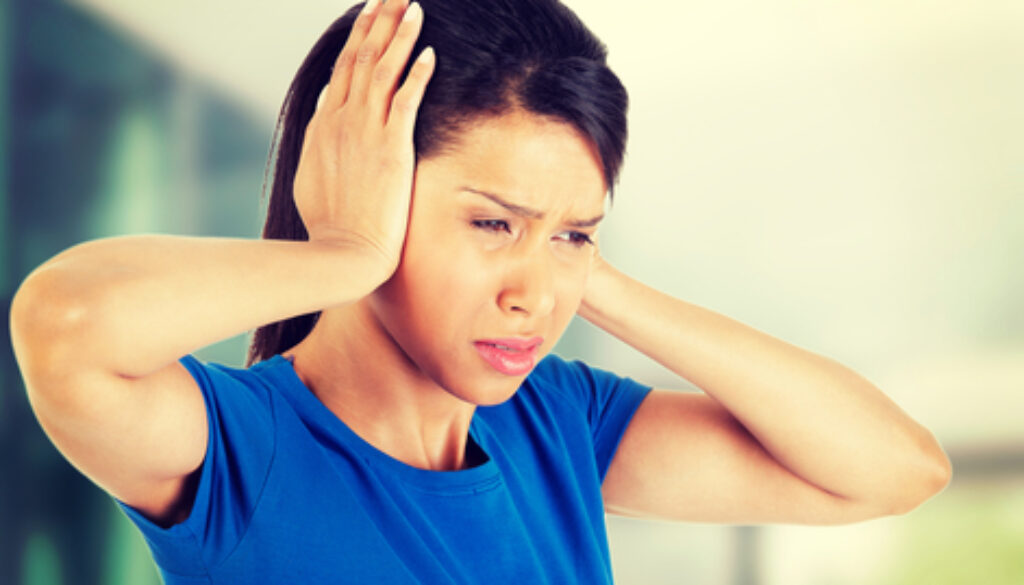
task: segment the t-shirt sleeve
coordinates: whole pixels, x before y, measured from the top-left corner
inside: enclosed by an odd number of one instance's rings
[[[637,409],[652,388],[630,378],[617,375],[576,360],[567,362],[551,354],[541,363],[545,375],[553,378],[559,388],[577,403],[585,415],[590,430],[599,477],[603,481],[622,437]]]
[[[201,576],[230,553],[243,536],[261,494],[273,459],[275,439],[275,429],[271,396],[268,390],[252,372],[204,363],[187,355],[179,361],[191,374],[202,392],[206,407],[208,426],[207,450],[200,470],[196,495],[188,518],[179,524],[166,528],[159,526],[128,505],[118,502],[127,515],[141,530],[161,570],[184,576]]]

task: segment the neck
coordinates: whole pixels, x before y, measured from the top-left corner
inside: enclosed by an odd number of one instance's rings
[[[365,300],[356,303],[323,311],[313,331],[299,344],[284,354],[292,360],[299,378],[321,401],[353,431],[376,448],[405,463],[422,469],[455,470],[467,467],[466,448],[469,426],[476,406],[457,398],[424,374],[408,357],[376,318]]]

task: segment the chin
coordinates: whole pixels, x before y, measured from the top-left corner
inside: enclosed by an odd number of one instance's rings
[[[514,396],[527,376],[506,376],[493,372],[488,372],[484,375],[470,376],[457,376],[458,379],[442,385],[450,394],[462,401],[478,406],[494,406],[505,402]]]
[[[489,393],[484,396],[477,397],[479,398],[472,403],[478,406],[495,406],[506,402],[513,397],[519,388],[520,384],[518,384],[503,392],[499,392]]]

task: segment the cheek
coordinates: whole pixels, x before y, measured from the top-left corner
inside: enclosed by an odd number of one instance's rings
[[[480,307],[492,301],[488,287],[491,280],[484,272],[484,268],[471,255],[459,250],[436,245],[426,257],[411,257],[403,276],[405,292],[411,306],[420,313],[419,318],[433,317],[439,321],[452,321],[472,313]]]
[[[560,287],[558,304],[560,316],[568,315],[565,319],[568,320],[577,310],[582,300],[586,279],[585,275],[574,275],[566,276],[564,284]]]
[[[575,314],[581,304],[589,272],[578,264],[563,265],[564,270],[556,277],[555,282],[556,307],[553,317],[557,327],[564,328]]]
[[[456,241],[450,230],[421,230],[415,224],[410,228],[401,262],[394,276],[378,290],[382,308],[405,322],[402,328],[430,329],[435,336],[441,331],[456,333],[461,328],[457,321],[472,314],[476,309],[488,301],[487,285],[492,280],[485,274],[486,266],[482,265],[472,247]]]

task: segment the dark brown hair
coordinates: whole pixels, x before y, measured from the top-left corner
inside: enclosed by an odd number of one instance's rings
[[[419,0],[424,10],[424,22],[413,55],[430,45],[437,53],[437,63],[419,110],[413,141],[417,158],[426,158],[446,147],[465,124],[484,116],[494,116],[517,109],[569,123],[591,141],[600,156],[607,186],[613,188],[625,153],[627,93],[616,75],[606,66],[606,48],[569,9],[556,0]],[[308,240],[308,235],[294,204],[292,188],[307,125],[313,115],[319,95],[328,82],[334,62],[342,48],[361,9],[360,3],[331,24],[310,51],[289,87],[278,118],[268,168],[274,168],[263,238],[273,239]],[[249,364],[266,359],[299,343],[312,329],[320,313],[310,313],[266,325],[256,330],[249,351]]]

